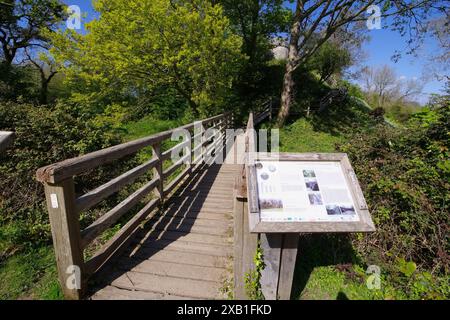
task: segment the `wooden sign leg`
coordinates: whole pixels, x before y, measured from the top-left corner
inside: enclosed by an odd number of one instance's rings
[[[281,255],[280,275],[279,279],[278,290],[278,298],[281,300],[290,300],[294,275],[297,253],[298,250],[299,234],[284,234]]]
[[[263,253],[265,267],[261,273],[261,278],[260,283],[262,292],[266,300],[277,300],[277,291],[279,278],[280,266],[281,250],[282,240],[283,234],[268,234],[264,233],[260,235],[260,245],[262,249]]]

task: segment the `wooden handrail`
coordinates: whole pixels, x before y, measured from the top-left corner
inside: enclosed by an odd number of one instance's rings
[[[193,170],[194,151],[192,147],[193,137],[202,136],[200,147],[195,148],[198,158],[194,161],[204,160],[211,151],[224,143],[225,130],[232,122],[232,114],[226,113],[147,137],[118,145],[44,167],[36,171],[37,179],[44,183],[59,277],[65,297],[69,299],[80,299],[84,294],[88,278],[100,268],[115,254],[123,248],[137,227],[153,212],[160,206]],[[126,172],[104,184],[76,198],[74,184],[74,176],[81,174],[100,166],[135,153],[148,146],[152,147],[153,157],[146,162]],[[80,213],[94,206],[150,171],[153,170],[152,180],[145,184],[113,208],[104,214],[84,230],[80,230],[79,223]],[[83,253],[90,243],[118,221],[122,217],[153,191],[155,196],[97,252],[86,262]],[[161,144],[175,133],[184,130],[189,131],[189,140],[184,140],[165,152],[161,152]],[[179,160],[163,171],[163,162],[169,160],[172,153],[178,150],[184,153]],[[78,270],[82,280],[75,286],[67,286],[69,277],[75,276],[67,270]],[[212,127],[218,130],[213,136],[204,138],[204,132]],[[183,164],[187,166],[175,177],[171,177]],[[201,132],[194,132],[197,125],[200,125]]]
[[[14,132],[4,131],[0,131],[0,152],[2,152],[8,148],[12,143],[14,139],[15,135]]]
[[[78,157],[70,159],[41,168],[37,172],[37,180],[41,182],[56,183],[64,180],[65,179],[95,168],[134,153],[144,148],[158,143],[171,137],[174,132],[182,130],[192,130],[196,123],[192,123],[178,128],[165,131],[154,135],[129,142],[101,150]],[[226,115],[218,115],[199,122],[203,125],[208,124],[225,116]]]
[[[256,190],[248,190],[249,185],[248,181],[255,173],[255,168],[249,161],[249,155],[257,151],[257,144],[255,126],[269,116],[268,110],[264,110],[255,116],[253,112],[249,114],[248,120],[244,136],[245,150],[245,161],[240,170],[241,174],[237,177],[235,185],[234,218],[234,295],[236,299],[248,299],[245,288],[242,284],[246,276],[255,269],[253,258],[257,249],[258,243],[258,235],[250,232],[249,224],[252,218],[251,213],[258,204],[248,202],[248,194],[252,192],[256,192]],[[249,199],[255,199],[254,196]]]

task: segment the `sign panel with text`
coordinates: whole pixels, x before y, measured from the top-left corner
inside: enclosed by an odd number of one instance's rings
[[[355,174],[345,154],[282,154],[276,161],[257,153],[251,164],[251,178],[248,183],[256,185],[255,194],[249,196],[249,201],[254,203],[253,207],[259,210],[250,210],[252,225],[260,232],[276,232],[278,227],[279,232],[369,232],[375,230],[365,201]]]

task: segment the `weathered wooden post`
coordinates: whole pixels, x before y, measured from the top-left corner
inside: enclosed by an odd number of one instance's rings
[[[6,150],[12,143],[14,139],[14,134],[13,132],[5,131],[0,131],[0,152],[2,152]]]
[[[43,179],[38,174],[38,179],[45,184],[45,192],[51,227],[59,279],[65,298],[77,300],[82,298],[86,288],[86,278],[84,272],[84,265],[83,252],[80,244],[81,240],[79,222],[79,216],[75,209],[75,195],[73,178],[71,177],[56,183],[49,183]]]
[[[164,187],[163,166],[163,162],[161,150],[161,145],[159,142],[152,145],[152,151],[153,155],[157,160],[158,158],[157,164],[154,166],[153,171],[153,177],[154,179],[158,179],[158,182],[155,188],[154,193],[156,197],[160,199],[160,206],[164,206]]]

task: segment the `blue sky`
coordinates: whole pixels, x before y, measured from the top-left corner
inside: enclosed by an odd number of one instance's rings
[[[416,57],[405,55],[395,64],[391,58],[397,49],[405,53],[406,45],[406,40],[396,32],[384,29],[378,30],[375,29],[367,31],[370,36],[371,40],[365,44],[363,49],[367,54],[367,59],[364,64],[368,66],[374,67],[386,64],[394,68],[399,76],[405,79],[420,78],[424,70],[427,66],[427,60],[423,57]],[[91,20],[99,15],[92,9],[91,0],[64,0],[69,5],[78,5],[86,16],[86,20]],[[444,84],[435,80],[429,80],[424,88],[424,94],[418,101],[425,104],[430,93],[439,93],[444,88]],[[433,40],[428,40],[424,45],[422,50],[425,54],[433,51],[437,47]],[[82,32],[86,31],[82,28]]]

